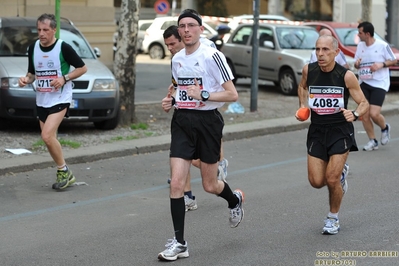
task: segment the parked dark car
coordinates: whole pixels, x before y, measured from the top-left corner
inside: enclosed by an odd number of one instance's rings
[[[271,81],[280,87],[281,92],[286,95],[293,95],[297,94],[297,87],[302,75],[302,68],[309,62],[311,53],[318,37],[318,32],[311,27],[296,25],[298,24],[289,21],[284,23],[260,23],[258,32],[259,40],[259,79]],[[222,51],[225,55],[228,63],[236,79],[239,78],[249,78],[252,74],[252,45],[253,25],[252,24],[240,24],[232,34],[227,42],[223,46]]]
[[[70,107],[69,118],[64,118],[71,121],[84,121],[93,122],[96,128],[103,129],[112,129],[116,128],[119,122],[120,99],[118,83],[111,71],[102,63],[96,58],[100,56],[100,51],[96,48],[92,49],[87,41],[84,37],[71,21],[63,19],[60,25],[60,38],[72,46],[85,63],[88,69],[87,73],[73,81],[73,100]],[[22,76],[26,75],[28,67],[27,49],[29,45],[36,41],[38,37],[36,23],[37,18],[11,17],[0,17],[0,78],[1,82],[0,93],[0,120],[37,120],[35,86],[35,82],[22,88],[18,87],[18,79]]]

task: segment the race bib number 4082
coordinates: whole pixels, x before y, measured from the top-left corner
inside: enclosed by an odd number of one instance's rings
[[[332,114],[340,112],[340,108],[344,108],[344,87],[326,86],[310,86],[309,89],[309,100],[308,98],[309,107],[315,112],[320,115],[325,115]]]

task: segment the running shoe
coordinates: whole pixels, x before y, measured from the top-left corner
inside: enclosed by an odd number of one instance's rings
[[[339,219],[330,217],[327,217],[324,222],[325,222],[325,225],[324,225],[322,234],[334,235],[338,233],[340,229]]]
[[[198,208],[197,203],[194,196],[192,199],[186,195],[184,195],[185,206],[185,210],[186,212],[192,210],[196,210]]]
[[[386,130],[382,130],[381,133],[381,143],[382,145],[386,145],[390,140],[390,132],[391,128],[390,124],[387,123],[386,125],[387,129]]]
[[[55,182],[52,186],[53,189],[64,189],[69,186],[75,183],[76,179],[71,170],[70,171],[68,167],[67,170],[57,170],[57,175],[56,184]]]
[[[227,173],[228,161],[228,160],[224,158],[219,162],[218,167],[218,179],[222,181],[226,182]]]
[[[341,175],[341,179],[340,180],[343,191],[343,195],[344,194],[347,192],[348,188],[347,178],[349,171],[349,166],[346,162],[345,164]]]
[[[363,148],[364,151],[368,151],[377,150],[378,148],[378,142],[375,140],[371,139]]]
[[[242,206],[244,201],[244,193],[240,190],[238,189],[233,192],[236,197],[238,198],[239,202],[235,208],[230,209],[230,216],[229,220],[231,228],[234,228],[238,226],[242,220],[244,216],[244,211]]]
[[[169,239],[166,245],[165,244],[166,249],[162,252],[158,254],[158,259],[164,261],[174,261],[178,259],[179,258],[185,258],[189,257],[187,242],[184,245],[180,243],[174,238],[175,239]]]

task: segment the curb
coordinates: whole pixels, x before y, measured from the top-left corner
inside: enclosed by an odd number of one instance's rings
[[[118,157],[128,156],[167,150],[169,149],[170,141],[170,135],[164,135],[162,136],[152,137],[104,144],[92,147],[84,147],[77,150],[69,150],[64,152],[64,157],[68,164],[75,164],[85,162],[90,162]],[[310,121],[302,122],[297,121],[295,117],[273,119],[228,125],[224,127],[223,140],[228,141],[239,139],[249,138],[266,135],[305,129],[310,125]],[[37,169],[41,169],[54,166],[54,163],[48,153],[44,154],[34,155],[6,159],[0,161],[0,176],[8,174],[30,171]],[[386,116],[399,114],[399,102],[394,103],[383,106],[382,114]]]

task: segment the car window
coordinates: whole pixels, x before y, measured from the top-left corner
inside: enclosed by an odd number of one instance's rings
[[[343,44],[343,45],[348,46],[357,46],[357,44],[359,41],[358,33],[358,29],[356,28],[336,28],[335,30],[338,36],[338,37]]]
[[[90,47],[83,37],[79,33],[61,29],[60,34],[60,39],[61,39],[72,46],[77,53],[81,58],[91,59],[95,58]]]
[[[274,43],[273,37],[273,33],[272,29],[263,27],[260,27],[258,31],[259,37],[259,47],[265,47],[265,41],[270,41]],[[252,40],[251,43],[252,45]]]
[[[343,44],[343,45],[348,46],[357,46],[360,40],[358,36],[358,29],[356,28],[336,28],[335,30],[338,36],[338,37]],[[387,41],[384,39],[376,33],[374,31],[374,38],[377,39],[381,40],[385,42]]]
[[[0,29],[0,55],[5,56],[15,55],[13,56],[22,55],[27,55],[27,51],[30,44],[37,40],[38,36],[36,32],[38,30],[27,27],[5,27]]]
[[[144,31],[148,29],[149,27],[150,25],[151,27],[152,22],[147,22],[149,23],[144,23],[140,26],[139,30],[142,31]]]
[[[280,27],[276,29],[277,37],[280,47],[284,49],[313,49],[317,40],[318,36],[318,31],[311,29],[300,28],[294,27]]]
[[[29,45],[35,42],[38,38],[37,30],[36,27],[3,27],[0,32],[0,55],[5,56],[17,55],[26,56],[27,54]],[[70,30],[60,29],[60,39],[71,45],[81,58],[89,58],[93,59],[95,56],[92,51],[89,45],[78,31],[74,30],[68,31]]]
[[[232,38],[232,43],[239,44],[247,44],[248,42],[249,37],[252,35],[252,26],[245,26],[236,31],[236,32]]]
[[[169,27],[173,25],[177,25],[177,20],[174,20],[170,21],[165,21],[162,26],[161,29],[161,30],[165,30]]]

